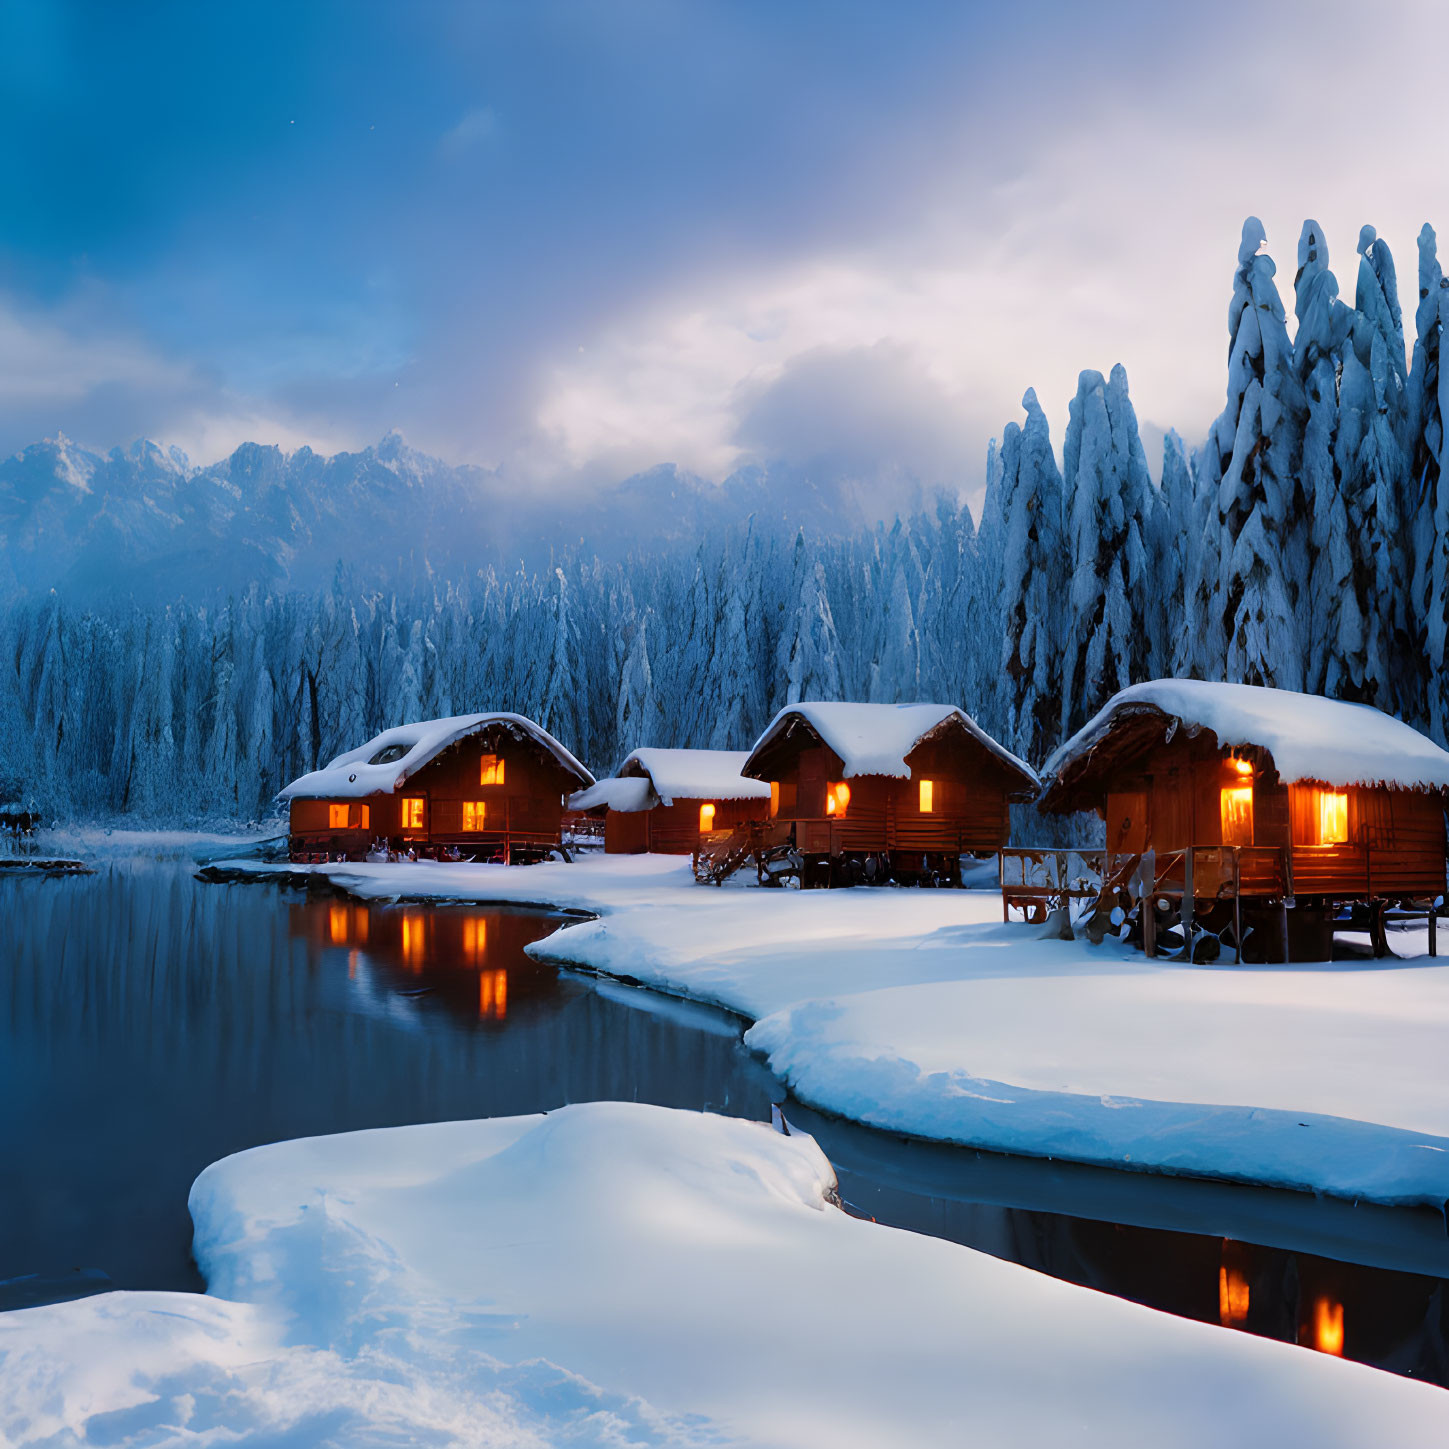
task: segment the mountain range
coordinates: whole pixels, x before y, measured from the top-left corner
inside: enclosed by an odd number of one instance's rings
[[[0,462],[0,601],[54,589],[80,602],[204,597],[258,587],[265,591],[317,587],[342,568],[355,586],[395,588],[470,575],[479,570],[536,569],[560,554],[577,551],[609,561],[691,540],[754,515],[759,527],[836,536],[877,517],[868,489],[783,468],[746,467],[717,485],[665,464],[583,497],[530,490],[487,468],[450,465],[409,447],[395,431],[375,446],[329,456],[248,442],[210,467],[194,467],[182,452],[144,440],[101,456],[62,436],[34,444]]]

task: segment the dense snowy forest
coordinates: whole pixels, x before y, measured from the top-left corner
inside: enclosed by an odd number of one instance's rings
[[[1391,250],[1368,226],[1360,233],[1354,305],[1342,302],[1320,227],[1307,221],[1299,242],[1291,331],[1259,221],[1244,224],[1230,301],[1227,403],[1191,459],[1176,434],[1167,435],[1159,484],[1150,475],[1123,369],[1082,372],[1058,459],[1034,392],[991,451],[981,527],[958,503],[841,538],[737,524],[624,561],[601,562],[582,548],[546,567],[504,576],[492,571],[389,594],[339,575],[325,591],[249,592],[223,603],[90,609],[54,593],[14,603],[0,620],[0,795],[61,816],[100,817],[125,810],[150,819],[257,818],[283,782],[387,725],[417,717],[511,707],[535,717],[602,773],[640,743],[746,748],[776,708],[797,698],[960,701],[990,731],[1035,762],[1123,684],[1168,673],[1259,682],[1372,702],[1445,739],[1449,705],[1443,670],[1449,621],[1449,486],[1440,477],[1448,385],[1439,365],[1449,294],[1429,225],[1418,236],[1418,303],[1407,342]]]

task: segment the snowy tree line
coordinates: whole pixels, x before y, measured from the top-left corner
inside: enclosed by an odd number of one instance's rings
[[[125,810],[150,819],[255,818],[282,783],[386,726],[415,718],[497,707],[534,716],[601,773],[640,743],[746,748],[777,707],[801,698],[960,701],[989,730],[1036,763],[1120,686],[1166,673],[1247,680],[1373,702],[1445,739],[1449,702],[1442,670],[1449,628],[1449,486],[1440,481],[1447,384],[1438,362],[1449,298],[1431,227],[1421,231],[1413,353],[1408,354],[1391,251],[1367,226],[1360,235],[1355,306],[1342,303],[1320,227],[1307,221],[1299,241],[1292,337],[1258,220],[1245,223],[1232,287],[1227,404],[1193,457],[1169,433],[1158,484],[1150,474],[1123,368],[1081,374],[1058,461],[1035,393],[991,451],[981,529],[958,503],[844,539],[785,538],[747,524],[651,557],[606,565],[580,554],[514,577],[487,572],[426,591],[382,594],[352,587],[342,574],[323,593],[249,594],[220,607],[187,604],[94,613],[52,595],[13,607],[0,622],[0,796],[66,816],[102,816]]]

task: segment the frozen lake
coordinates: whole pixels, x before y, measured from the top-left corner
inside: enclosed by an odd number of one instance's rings
[[[10,1307],[101,1287],[201,1289],[191,1257],[187,1189],[205,1165],[242,1148],[299,1136],[436,1120],[520,1114],[588,1100],[636,1100],[766,1119],[781,1086],[740,1044],[741,1023],[725,1014],[531,962],[522,948],[563,924],[547,913],[458,907],[370,906],[256,886],[199,885],[188,862],[124,858],[83,879],[0,879],[0,913],[8,939],[0,1004],[0,1303]],[[787,1106],[792,1119],[814,1133],[838,1169],[843,1197],[859,1213],[968,1244],[1037,1269],[1180,1314],[1287,1339],[1449,1385],[1449,1239],[1437,1215],[1324,1203],[1303,1195],[1137,1175],[906,1142]]]

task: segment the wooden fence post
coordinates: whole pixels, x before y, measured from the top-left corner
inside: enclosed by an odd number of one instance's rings
[[[1242,957],[1241,900],[1241,846],[1233,846],[1234,872],[1233,878],[1234,908],[1235,964],[1241,964]]]
[[[1180,911],[1180,923],[1184,939],[1184,948],[1188,962],[1192,962],[1192,937],[1194,910],[1194,847],[1188,845],[1184,853],[1184,887]]]

